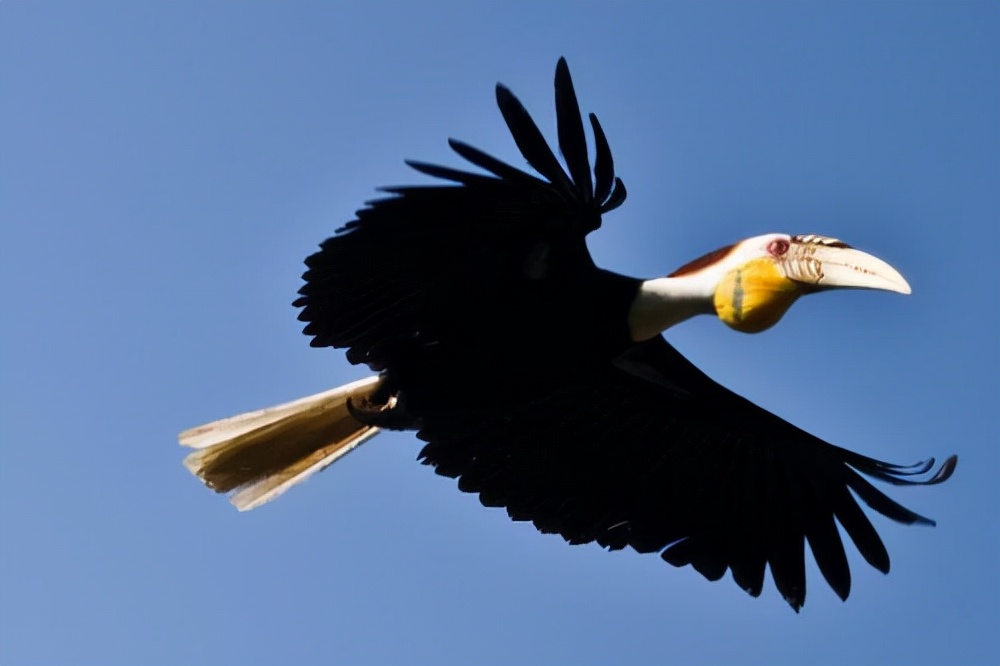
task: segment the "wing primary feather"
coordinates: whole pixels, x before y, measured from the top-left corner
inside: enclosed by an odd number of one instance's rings
[[[943,482],[949,479],[954,472],[957,465],[958,456],[953,454],[947,458],[937,472],[933,475],[931,479],[927,480],[923,485],[935,485]]]
[[[755,547],[748,547],[747,553],[742,553],[739,558],[730,563],[733,578],[739,587],[753,597],[759,597],[763,589],[767,563],[765,554]]]
[[[827,582],[841,600],[847,600],[851,587],[851,574],[845,551],[832,514],[828,511],[822,511],[814,505],[813,510],[814,514],[809,520],[806,527],[806,537],[818,567]]]
[[[904,524],[924,524],[934,526],[935,522],[904,507],[879,491],[852,469],[845,469],[845,480],[847,484],[869,507],[891,519]]]
[[[538,128],[524,107],[511,91],[501,84],[496,85],[496,96],[498,105],[518,148],[524,157],[533,168],[566,194],[575,194],[575,188]]]
[[[595,139],[595,153],[594,174],[596,190],[594,197],[602,206],[607,200],[614,185],[614,163],[609,144],[596,115],[592,113],[589,116]]]
[[[762,475],[762,467],[765,463],[765,453],[758,447],[747,447],[744,451],[747,457],[742,465],[745,469],[745,473],[731,475],[730,526],[732,541],[729,564],[733,578],[739,587],[755,598],[761,594],[766,574],[765,529],[767,510],[767,493],[760,492],[756,482]]]
[[[728,567],[723,550],[715,540],[710,537],[692,537],[683,540],[673,545],[661,554],[661,558],[675,566],[684,566],[689,564],[700,574],[710,581],[716,581],[722,578]]]
[[[800,512],[808,500],[804,493],[805,489],[799,482],[799,468],[790,459],[777,459],[766,467],[766,481],[768,504],[768,520],[772,531],[767,548],[767,559],[775,585],[786,602],[797,612],[804,606],[806,593],[805,570],[805,529]],[[789,507],[800,507],[795,512],[789,511]]]
[[[805,574],[804,535],[802,530],[789,525],[778,534],[772,543],[768,558],[773,579],[777,588],[787,603],[798,613],[804,604],[806,591]]]
[[[836,518],[848,534],[862,556],[870,565],[883,573],[888,573],[890,568],[890,561],[888,553],[881,539],[869,520],[845,486],[836,485],[831,500]]]
[[[569,70],[565,58],[560,58],[557,64],[555,78],[555,99],[557,115],[557,129],[560,148],[577,191],[581,196],[583,203],[588,204],[593,201],[594,196],[591,178],[586,139],[578,102]]]
[[[600,213],[606,213],[620,206],[625,201],[627,194],[625,186],[622,180],[616,177],[610,194],[607,200],[600,208]]]
[[[497,179],[492,177],[451,168],[407,159],[405,163],[412,168],[426,175],[467,185],[471,185],[495,183]],[[386,192],[402,193],[413,186],[404,186],[402,187],[384,187],[379,189]]]
[[[463,158],[484,169],[504,180],[516,184],[529,184],[533,186],[545,186],[547,183],[508,164],[466,143],[453,139],[448,139],[449,146]]]
[[[884,462],[838,447],[842,459],[848,464],[865,474],[894,485],[904,486],[921,485],[937,485],[949,479],[955,470],[957,463],[957,456],[953,455],[947,458],[930,478],[923,480],[908,479],[903,477],[924,475],[932,469],[937,461],[933,458],[910,465],[898,465]]]

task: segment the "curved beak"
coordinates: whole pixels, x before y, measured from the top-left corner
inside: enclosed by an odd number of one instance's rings
[[[907,294],[911,293],[910,286],[897,270],[879,258],[853,248],[833,239],[806,236],[794,238],[782,262],[782,267],[787,278],[817,289],[848,288],[874,289]]]

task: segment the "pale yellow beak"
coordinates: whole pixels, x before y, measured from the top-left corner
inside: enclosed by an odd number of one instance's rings
[[[881,259],[838,242],[827,243],[817,242],[793,242],[779,264],[787,278],[817,289],[846,288],[874,289],[907,294],[911,293],[911,287],[898,271]]]

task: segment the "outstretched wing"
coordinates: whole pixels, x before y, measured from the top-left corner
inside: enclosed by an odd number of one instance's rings
[[[619,206],[627,195],[622,181],[615,177],[610,148],[596,116],[589,115],[597,147],[592,177],[582,119],[567,65],[561,58],[556,68],[555,85],[559,145],[570,173],[565,171],[522,104],[502,85],[496,86],[497,103],[523,157],[544,179],[530,175],[455,139],[448,142],[457,153],[490,175],[416,162],[408,163],[419,172],[454,183],[447,185],[384,188],[390,196],[371,202],[306,261],[305,283],[294,305],[303,308],[300,317],[313,346],[350,347],[349,360],[379,367],[385,363],[386,348],[401,336],[430,335],[439,330],[462,304],[481,289],[559,275],[564,278],[595,269],[584,241],[585,235],[600,226],[602,214]]]
[[[752,595],[760,595],[767,566],[782,596],[798,611],[805,599],[805,542],[809,545],[824,578],[843,600],[849,595],[851,580],[838,522],[869,564],[888,573],[889,554],[855,497],[889,519],[908,524],[933,522],[903,507],[872,486],[858,472],[897,485],[936,484],[948,479],[955,466],[954,456],[932,474],[933,460],[906,467],[884,463],[826,443],[720,386],[697,369],[660,336],[632,349],[613,365],[595,367],[584,374],[532,377],[532,386],[518,386],[518,396],[500,409],[463,411],[457,404],[442,412],[425,414],[419,437],[428,442],[420,456],[440,474],[458,479],[460,489],[478,494],[484,506],[505,506],[512,519],[530,521],[542,532],[561,534],[570,543],[596,542],[612,550],[630,546],[641,553],[659,551],[664,560],[676,566],[691,565],[706,578],[717,581],[729,569],[736,583]]]

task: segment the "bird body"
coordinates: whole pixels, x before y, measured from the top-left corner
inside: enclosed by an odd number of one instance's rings
[[[596,145],[592,179],[582,119],[568,69],[560,59],[555,80],[559,143],[568,171],[562,167],[520,102],[504,86],[497,86],[498,105],[524,158],[543,178],[528,175],[458,140],[450,142],[455,151],[488,174],[414,162],[413,168],[448,184],[388,188],[309,258],[297,305],[312,345],[346,348],[349,361],[369,366],[378,375],[303,400],[182,432],[180,442],[198,449],[184,461],[211,489],[231,493],[238,509],[255,508],[335,461],[383,429],[411,429],[426,443],[419,458],[490,506],[504,506],[514,520],[531,521],[542,532],[559,534],[568,541],[657,553],[674,566],[690,565],[712,581],[730,571],[737,584],[758,596],[768,567],[782,596],[798,611],[805,599],[804,547],[808,543],[827,582],[845,600],[850,590],[850,573],[837,522],[872,566],[888,572],[888,553],[854,496],[885,516],[904,523],[932,523],[883,495],[857,472],[898,485],[941,483],[954,471],[954,456],[935,471],[933,460],[906,467],[884,463],[821,441],[715,383],[666,342],[660,333],[696,315],[713,313],[737,332],[760,332],[776,324],[799,297],[830,288],[865,288],[910,293],[905,280],[889,264],[834,239],[812,235],[769,234],[746,239],[690,262],[665,277],[639,280],[596,267],[584,239],[626,197],[601,125],[590,115]]]

